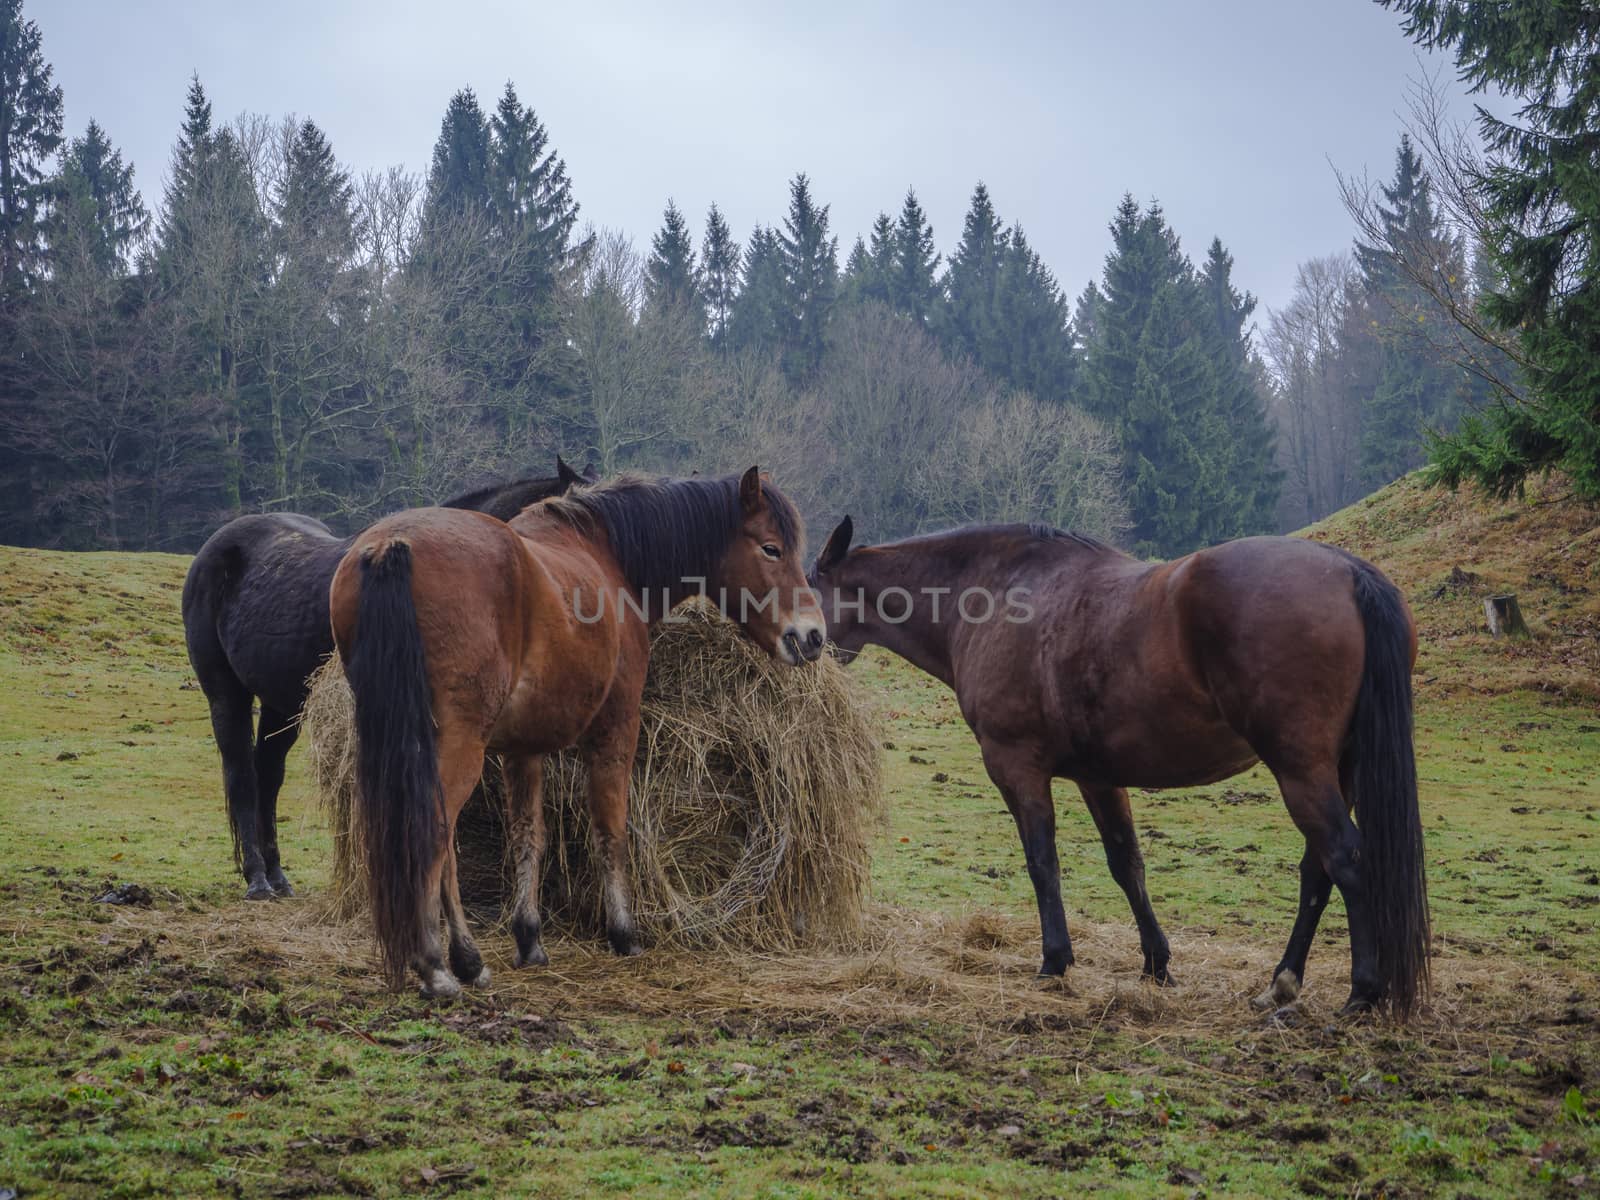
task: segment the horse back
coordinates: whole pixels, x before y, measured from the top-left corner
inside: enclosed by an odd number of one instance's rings
[[[585,556],[577,545],[536,546],[497,519],[469,510],[426,507],[386,517],[359,535],[338,566],[331,589],[331,625],[342,656],[358,640],[362,564],[400,542],[410,547],[412,600],[427,667],[434,713],[441,727],[459,723],[466,735],[496,748],[530,751],[564,747],[576,739],[609,690],[618,655],[621,628],[614,622],[581,622],[573,613],[571,577],[584,575]],[[596,570],[592,554],[587,561],[590,575]]]
[[[285,714],[297,713],[304,699],[306,679],[333,647],[328,617],[328,586],[347,541],[336,538],[322,523],[298,514],[255,514],[231,520],[208,539],[189,566],[182,595],[182,610],[191,661],[208,696],[227,686],[237,686]]]
[[[1318,744],[1342,737],[1359,687],[1364,636],[1352,589],[1352,559],[1343,552],[1301,539],[1255,538],[1230,542],[1164,563],[1147,565],[1119,555],[1077,556],[1037,566],[1030,577],[1031,620],[973,627],[957,663],[956,688],[964,713],[981,739],[1034,744],[1057,775],[1082,781],[1124,786],[1184,786],[1229,777],[1282,746]]]

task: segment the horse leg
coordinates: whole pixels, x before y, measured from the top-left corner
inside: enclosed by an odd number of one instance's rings
[[[1367,900],[1361,861],[1361,835],[1351,818],[1335,774],[1330,772],[1278,777],[1288,810],[1308,842],[1306,856],[1339,890],[1346,906],[1351,945],[1351,992],[1343,1011],[1347,1013],[1368,1011],[1382,999],[1372,912]],[[1284,960],[1292,968],[1291,955],[1298,955],[1300,971],[1328,891],[1322,877],[1302,864],[1302,910]],[[1272,992],[1281,991],[1275,978]]]
[[[450,965],[470,966],[467,953],[459,945],[458,931],[465,936],[466,948],[482,970],[481,956],[466,930],[455,886],[454,845],[456,819],[482,773],[484,743],[441,728],[436,748],[442,801],[442,844],[420,894],[418,918],[422,932],[422,947],[412,964],[423,982],[422,994],[431,998],[453,998],[461,992],[456,976],[445,969],[445,952],[440,939],[441,913],[449,904],[451,922]]]
[[[636,710],[628,719],[618,720],[587,746],[585,757],[590,778],[589,807],[596,845],[604,873],[603,891],[608,940],[614,952],[627,957],[643,952],[631,908],[631,889],[628,877],[627,811],[630,776],[637,745],[639,717]]]
[[[273,897],[258,840],[258,787],[253,755],[252,696],[236,679],[231,679],[207,690],[214,736],[222,758],[227,811],[233,835],[236,862],[247,883],[246,900],[267,900]]]
[[[1061,976],[1074,961],[1060,890],[1060,872],[1055,839],[1055,815],[1049,774],[1035,765],[1029,752],[995,743],[981,743],[986,770],[1000,792],[1016,823],[1028,870],[1035,892],[1041,927],[1043,958],[1038,972],[1039,976]]]
[[[1287,1005],[1297,998],[1303,985],[1307,957],[1323,912],[1330,896],[1333,882],[1318,856],[1313,853],[1308,839],[1306,851],[1300,863],[1300,897],[1296,920],[1283,956],[1273,973],[1272,982],[1266,990],[1252,1000],[1253,1007],[1263,1011]]]
[[[1099,831],[1112,877],[1125,893],[1140,934],[1144,974],[1163,986],[1174,983],[1168,971],[1170,951],[1168,942],[1153,911],[1146,888],[1144,863],[1132,817],[1128,794],[1124,788],[1094,787],[1079,783],[1079,789]]]
[[[257,835],[263,861],[266,880],[275,896],[290,897],[294,892],[282,869],[276,833],[277,802],[283,781],[287,754],[297,739],[299,729],[295,716],[282,713],[262,703],[254,754],[254,765],[257,783]]]
[[[440,897],[449,934],[448,957],[451,972],[460,982],[481,987],[489,985],[491,975],[471,934],[460,898],[457,867],[459,863],[453,837],[446,844],[441,881]]]
[[[539,894],[542,862],[546,841],[542,788],[543,760],[540,755],[506,759],[503,766],[509,811],[509,829],[515,865],[515,888],[513,904],[512,930],[516,945],[514,965],[518,967],[548,965],[548,956],[542,945]]]

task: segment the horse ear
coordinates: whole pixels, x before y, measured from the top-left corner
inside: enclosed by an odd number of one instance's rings
[[[827,571],[838,565],[848,553],[853,536],[853,523],[850,516],[846,515],[832,533],[817,560],[816,567],[817,571]]]
[[[762,511],[765,505],[760,474],[758,466],[752,466],[741,477],[739,489],[741,508],[746,516],[752,516]]]
[[[600,475],[598,467],[592,458],[587,463],[582,472],[582,480],[588,483],[598,483],[600,480]]]
[[[585,482],[585,477],[577,472],[558,454],[557,459],[558,478],[564,490],[581,483]]]

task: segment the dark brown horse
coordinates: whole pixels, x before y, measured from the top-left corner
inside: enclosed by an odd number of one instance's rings
[[[308,677],[333,650],[327,597],[333,573],[354,538],[339,538],[318,520],[297,514],[271,513],[237,517],[211,536],[191,563],[182,594],[182,612],[190,661],[209,706],[214,736],[222,758],[224,787],[236,862],[247,883],[246,899],[259,900],[294,894],[282,868],[276,838],[276,804],[287,756],[299,733],[297,719],[306,697]],[[578,474],[558,458],[557,477],[524,479],[483,488],[446,502],[447,507],[475,509],[508,521],[526,505],[594,477]],[[253,699],[261,700],[259,723],[252,734]]]
[[[1095,540],[1036,526],[975,527],[852,551],[849,517],[832,533],[809,578],[821,594],[832,637],[847,657],[867,643],[881,644],[953,687],[989,773],[1016,821],[1038,905],[1043,941],[1042,975],[1059,975],[1074,960],[1061,900],[1051,779],[1075,782],[1100,832],[1111,873],[1128,898],[1140,935],[1146,976],[1168,983],[1169,944],[1151,908],[1127,789],[1200,785],[1228,778],[1261,761],[1273,772],[1291,816],[1305,837],[1298,918],[1272,983],[1257,1004],[1287,1003],[1299,993],[1311,940],[1334,884],[1345,899],[1353,955],[1348,1010],[1366,1010],[1386,999],[1400,1016],[1408,1014],[1426,987],[1429,926],[1413,751],[1410,670],[1416,651],[1415,627],[1400,592],[1377,568],[1336,548],[1294,538],[1241,539],[1161,564],[1143,563]]]
[[[334,636],[355,698],[359,795],[375,928],[389,979],[398,985],[409,966],[419,972],[427,995],[454,995],[462,982],[485,983],[488,975],[465,922],[456,882],[454,825],[477,781],[487,749],[502,756],[516,878],[512,925],[518,966],[545,963],[537,899],[545,836],[541,794],[543,755],[578,745],[588,770],[590,816],[602,865],[608,938],[619,955],[639,952],[626,870],[628,786],[637,743],[651,624],[697,591],[716,597],[758,645],[794,666],[817,658],[824,648],[825,626],[804,578],[802,525],[791,503],[752,468],[740,479],[618,480],[528,508],[508,526],[472,513],[427,508],[386,518],[359,536],[336,570],[331,595]],[[449,973],[439,943],[440,907],[449,926]]]

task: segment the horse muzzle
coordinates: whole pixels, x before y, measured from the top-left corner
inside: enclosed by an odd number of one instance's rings
[[[826,645],[826,636],[819,624],[809,622],[803,625],[798,624],[789,626],[780,639],[783,658],[791,665],[797,666],[820,659]]]

